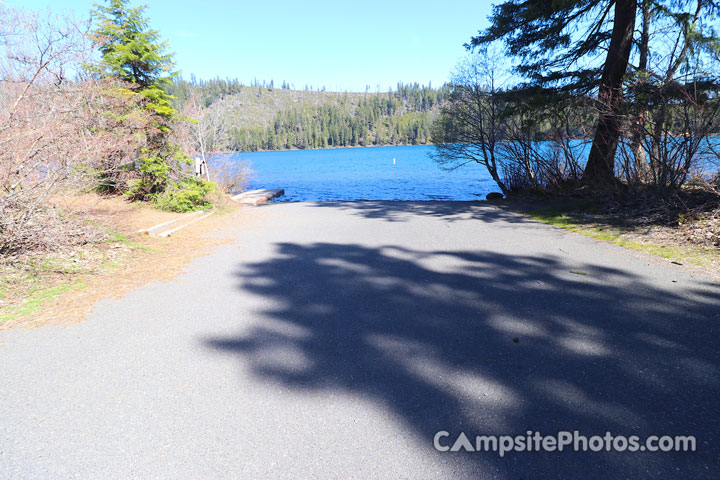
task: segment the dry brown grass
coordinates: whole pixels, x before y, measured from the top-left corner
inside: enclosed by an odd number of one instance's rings
[[[55,203],[60,207],[83,213],[94,223],[111,232],[108,241],[84,246],[80,249],[17,259],[2,265],[3,297],[0,307],[0,319],[5,309],[5,321],[0,321],[0,330],[11,328],[33,328],[49,324],[69,324],[85,320],[98,300],[111,297],[120,297],[135,288],[154,281],[172,280],[192,258],[208,254],[212,247],[229,241],[208,237],[207,233],[214,231],[235,220],[240,207],[230,201],[221,206],[220,212],[185,228],[166,238],[153,238],[137,233],[139,229],[146,228],[181,215],[156,210],[136,203],[129,203],[119,197],[102,197],[95,194],[55,199]],[[39,297],[43,297],[36,308],[22,315],[6,313],[19,311]],[[33,275],[27,275],[29,262],[42,268],[34,268]],[[60,291],[52,296],[46,292]],[[60,268],[52,268],[56,263]]]

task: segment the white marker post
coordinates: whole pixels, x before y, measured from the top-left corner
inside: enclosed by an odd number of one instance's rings
[[[195,174],[197,177],[201,177],[205,176],[209,182],[210,179],[206,161],[205,161],[204,157],[195,157],[194,162],[195,160]]]

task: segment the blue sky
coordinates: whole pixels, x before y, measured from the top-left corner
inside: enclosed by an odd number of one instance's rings
[[[147,2],[151,25],[168,41],[182,75],[187,78],[193,73],[200,78],[236,78],[248,84],[253,78],[275,81],[277,86],[284,80],[298,88],[310,85],[317,89],[323,86],[332,91],[362,91],[369,84],[371,91],[386,90],[400,81],[439,85],[448,80],[450,72],[465,53],[463,44],[480,29],[488,25],[487,17],[491,12],[491,3],[481,1],[453,0],[406,2],[376,0],[352,2],[328,1],[267,1],[259,0],[239,2],[204,0],[187,1],[151,0],[144,2],[132,2],[133,7]],[[7,5],[38,9],[50,7],[55,11],[70,10],[83,14],[91,8],[93,1],[76,0],[6,0]]]

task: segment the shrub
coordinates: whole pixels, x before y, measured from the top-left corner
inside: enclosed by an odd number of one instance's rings
[[[162,196],[166,190],[173,186],[173,178],[182,178],[181,169],[191,163],[190,158],[176,146],[167,144],[160,155],[150,155],[147,147],[141,150],[143,155],[138,160],[138,165],[136,172],[137,177],[128,182],[128,188],[125,194],[133,200],[151,200]],[[181,179],[180,184],[185,181]]]
[[[212,158],[210,165],[210,178],[217,183],[221,191],[227,194],[234,194],[239,193],[246,189],[248,185],[250,177],[254,176],[254,172],[246,162],[239,162],[238,160],[227,157],[223,157],[217,156],[220,158]]]
[[[164,192],[156,197],[156,202],[159,208],[163,210],[182,213],[196,210],[209,208],[213,205],[212,196],[218,194],[218,187],[216,183],[193,177],[187,177],[181,181],[168,187]]]

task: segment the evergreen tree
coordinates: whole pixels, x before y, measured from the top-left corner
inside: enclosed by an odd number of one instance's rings
[[[98,45],[102,56],[98,64],[92,67],[96,74],[103,75],[123,82],[122,93],[140,97],[145,108],[152,113],[154,128],[145,132],[147,147],[142,149],[137,167],[139,178],[131,187],[129,192],[134,198],[143,199],[153,198],[169,185],[171,171],[181,163],[190,160],[175,146],[170,144],[168,140],[172,120],[176,118],[177,112],[171,105],[171,96],[163,89],[171,80],[173,63],[172,54],[166,53],[166,42],[161,42],[158,32],[149,28],[148,19],[143,15],[145,7],[129,8],[129,0],[109,0],[107,6],[95,4],[96,28],[90,33]]]
[[[720,3],[715,0],[566,0],[549,2],[545,0],[509,0],[495,7],[490,27],[472,39],[468,47],[486,45],[497,40],[504,42],[510,54],[521,58],[516,70],[529,80],[524,89],[547,94],[547,99],[566,91],[580,97],[590,94],[596,95],[598,107],[597,125],[583,177],[585,183],[602,189],[615,184],[614,167],[618,144],[623,131],[622,119],[627,107],[623,83],[631,69],[634,48],[639,50],[640,61],[637,70],[647,77],[646,71],[650,19],[661,32],[679,28],[682,34],[675,40],[664,38],[658,42],[675,42],[665,57],[677,60],[678,67],[687,61],[687,53],[703,48],[711,49],[717,59],[718,41],[713,25],[720,10]],[[670,67],[661,78],[666,83],[672,80],[677,67]],[[635,29],[637,16],[641,16],[642,28]]]
[[[637,0],[577,0],[558,2],[509,0],[495,7],[491,27],[471,41],[472,45],[483,45],[502,38],[511,54],[518,56],[523,60],[515,70],[527,77],[533,87],[561,89],[582,95],[597,88],[601,111],[586,170],[586,182],[598,185],[611,185],[614,180],[614,158],[620,135],[620,124],[622,80],[630,58],[637,5]],[[606,54],[602,64],[592,63],[588,59],[604,49]]]
[[[97,28],[91,33],[100,46],[101,59],[99,70],[109,76],[117,78],[129,84],[130,88],[148,99],[148,107],[163,116],[171,117],[175,112],[170,105],[170,99],[163,89],[170,81],[174,64],[171,53],[166,53],[168,43],[160,40],[159,33],[149,27],[148,19],[143,15],[145,7],[129,8],[129,0],[109,0],[109,6],[95,4],[94,13],[97,18]]]

